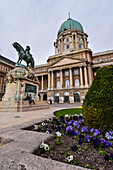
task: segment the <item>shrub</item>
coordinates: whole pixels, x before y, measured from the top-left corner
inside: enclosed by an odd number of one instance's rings
[[[113,130],[113,65],[108,65],[110,66],[105,66],[101,68],[98,70],[96,75],[91,86],[90,87],[86,95],[83,105],[83,116],[85,125],[89,128],[95,128],[100,130],[103,132],[110,131],[108,130]]]

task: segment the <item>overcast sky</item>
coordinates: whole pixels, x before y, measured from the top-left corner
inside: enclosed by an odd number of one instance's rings
[[[80,22],[83,26],[84,30],[88,35],[89,47],[94,53],[113,49],[113,0],[0,0],[0,54],[5,57],[17,62],[18,56],[16,51],[11,44],[14,42],[18,42],[25,48],[28,44],[31,48],[31,54],[33,55],[36,65],[46,63],[49,56],[54,55],[54,48],[53,44],[57,37],[58,30],[62,23],[68,19],[68,13],[71,12],[71,18]]]

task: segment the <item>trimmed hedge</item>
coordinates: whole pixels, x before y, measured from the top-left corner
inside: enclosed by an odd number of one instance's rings
[[[111,130],[113,130],[113,65],[108,65],[110,66],[105,66],[103,67],[98,70],[96,75],[91,86],[90,87],[86,95],[83,105],[83,117],[85,125],[89,128],[95,128],[99,130],[101,130],[101,132],[105,132]]]

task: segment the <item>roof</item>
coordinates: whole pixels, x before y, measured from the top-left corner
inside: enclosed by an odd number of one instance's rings
[[[63,32],[70,29],[74,29],[78,30],[82,32],[84,32],[82,25],[77,21],[74,20],[70,18],[68,20],[67,18],[67,22],[66,20],[61,26],[58,31],[58,35],[62,32]]]

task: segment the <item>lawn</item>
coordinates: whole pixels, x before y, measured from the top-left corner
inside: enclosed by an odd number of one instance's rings
[[[54,115],[57,117],[61,116],[65,116],[67,113],[69,115],[82,114],[82,108],[81,107],[79,108],[65,109],[54,112]]]

